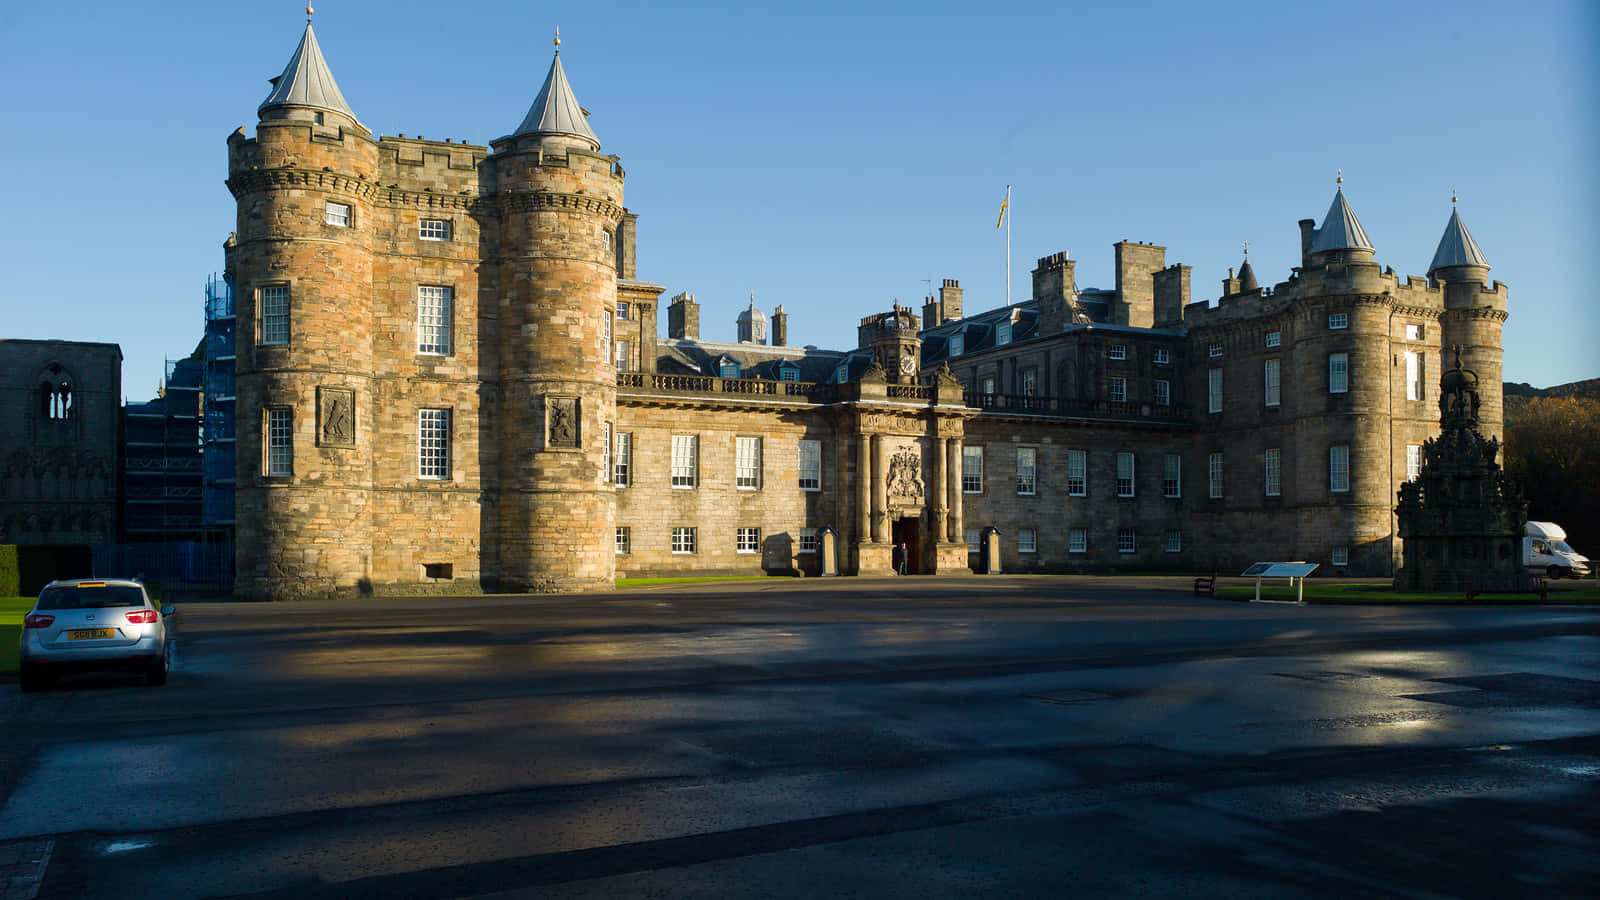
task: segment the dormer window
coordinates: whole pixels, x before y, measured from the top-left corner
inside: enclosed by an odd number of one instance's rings
[[[997,323],[995,330],[995,342],[996,346],[1000,346],[1008,344],[1012,341],[1012,324],[1009,320]]]
[[[724,359],[719,364],[719,375],[723,378],[739,378],[741,373],[741,368],[737,362],[729,359]]]
[[[798,368],[790,365],[785,365],[779,368],[780,380],[786,382],[797,382],[799,373]]]
[[[952,357],[956,357],[964,354],[964,334],[957,333],[950,336],[948,344],[948,351],[947,356]]]

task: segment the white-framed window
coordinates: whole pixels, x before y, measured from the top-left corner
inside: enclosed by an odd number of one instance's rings
[[[1405,355],[1406,377],[1406,399],[1411,400],[1422,400],[1422,362],[1421,355],[1414,351],[1407,351]]]
[[[1127,400],[1126,378],[1118,376],[1110,378],[1109,391],[1109,399],[1113,402],[1123,402]]]
[[[1223,499],[1224,493],[1223,452],[1213,452],[1208,455],[1208,498],[1213,499]]]
[[[1081,497],[1086,496],[1086,468],[1087,452],[1083,450],[1067,450],[1067,484],[1069,496]]]
[[[1208,413],[1222,413],[1222,368],[1210,368],[1208,372]]]
[[[741,374],[741,367],[736,361],[730,360],[724,360],[719,365],[719,376],[723,378],[739,378]]]
[[[1281,332],[1274,331],[1266,333],[1265,338],[1265,346],[1268,348],[1275,348],[1281,346]]]
[[[1334,445],[1329,447],[1329,491],[1339,493],[1348,492],[1350,487],[1349,447],[1345,445]]]
[[[981,381],[980,393],[987,395],[994,395],[996,392],[996,379],[992,376],[986,376]]]
[[[819,538],[818,529],[811,527],[801,527],[799,531],[799,542],[798,553],[805,554],[815,554],[819,548]]]
[[[976,528],[966,528],[964,531],[964,537],[967,547],[969,553],[976,553],[980,551],[981,533],[980,529]]]
[[[288,343],[290,335],[290,290],[288,285],[270,285],[259,289],[260,343],[264,345],[279,345]]]
[[[1037,454],[1037,448],[1023,446],[1017,448],[1016,468],[1017,472],[1017,493],[1021,495],[1032,495],[1036,494]]]
[[[1153,363],[1159,365],[1165,365],[1170,363],[1170,351],[1166,348],[1156,348],[1153,352]]]
[[[1171,398],[1170,381],[1163,379],[1157,379],[1152,382],[1152,400],[1155,406],[1167,406],[1171,404]]]
[[[753,490],[761,488],[762,460],[762,450],[761,437],[736,437],[736,488]]]
[[[1037,547],[1036,530],[1032,528],[1018,528],[1017,547],[1019,553],[1037,553]]]
[[[1331,565],[1338,567],[1348,566],[1349,558],[1348,547],[1340,546],[1331,548],[1330,555],[1330,561]]]
[[[619,300],[616,305],[616,319],[625,321],[631,318],[631,302]]]
[[[1328,315],[1327,326],[1331,330],[1336,330],[1347,329],[1349,326],[1349,317],[1347,313],[1332,313]]]
[[[616,368],[621,371],[631,371],[633,367],[631,364],[631,342],[628,340],[618,340],[615,344],[615,351],[616,355],[615,362]]]
[[[341,227],[349,227],[352,219],[352,205],[328,201],[326,205],[325,220],[326,224]]]
[[[951,335],[948,340],[948,347],[947,356],[952,357],[963,355],[964,351],[964,335],[960,333],[956,333]]]
[[[1163,496],[1167,498],[1176,498],[1181,497],[1181,455],[1177,453],[1166,453],[1163,460]]]
[[[1019,394],[1022,396],[1035,396],[1037,393],[1037,369],[1032,367],[1019,371]]]
[[[448,480],[450,476],[450,409],[420,409],[418,421],[418,442],[419,478],[431,480]]]
[[[996,346],[1009,344],[1012,341],[1013,329],[1011,321],[1002,321],[996,324],[995,331],[996,338],[995,340]]]
[[[677,554],[692,554],[696,552],[696,527],[672,527],[671,536],[671,552]]]
[[[603,312],[602,337],[599,349],[602,356],[606,354],[615,352],[614,331],[614,311]],[[615,363],[614,356],[609,362]]]
[[[983,446],[962,446],[962,487],[964,493],[981,493],[983,489]]]
[[[452,236],[452,225],[450,221],[441,219],[431,219],[425,218],[420,220],[419,227],[419,236],[422,241],[450,241]]]
[[[623,432],[615,435],[614,441],[613,464],[613,483],[621,488],[631,485],[632,434]]]
[[[1182,535],[1180,531],[1167,531],[1165,537],[1165,552],[1170,553],[1178,553],[1182,551]]]
[[[1275,407],[1281,404],[1281,361],[1277,359],[1269,359],[1264,361],[1264,404],[1268,407]]]
[[[1118,497],[1133,497],[1135,493],[1135,456],[1133,452],[1121,451],[1116,453],[1116,492]]]
[[[739,527],[736,531],[736,553],[755,553],[760,551],[760,529],[756,527]]]
[[[1109,345],[1107,355],[1110,360],[1125,360],[1127,357],[1127,350],[1126,345],[1119,344]]]
[[[266,435],[266,444],[265,474],[269,477],[287,477],[293,475],[293,431],[292,410],[287,407],[271,407],[266,410],[264,428]]]
[[[1118,529],[1117,538],[1117,549],[1118,553],[1132,553],[1136,551],[1136,539],[1134,527],[1122,527]]]
[[[848,379],[848,364],[842,364],[835,369],[835,379],[837,383],[842,384],[847,383]]]
[[[609,252],[612,248],[612,232],[607,229],[602,229],[601,234],[601,243],[603,252]]]
[[[1264,467],[1264,496],[1275,497],[1281,495],[1281,448],[1269,448],[1264,451],[1263,461]]]
[[[820,441],[803,439],[799,441],[798,468],[798,487],[805,491],[821,491],[822,446]]]
[[[1406,481],[1416,481],[1420,476],[1423,458],[1422,445],[1408,444],[1406,448]]]
[[[1223,344],[1221,343],[1214,342],[1209,344],[1208,349],[1208,358],[1219,358],[1223,356]]]
[[[1422,326],[1419,324],[1405,324],[1405,339],[1415,341],[1422,339]]]
[[[628,526],[615,526],[614,552],[619,555],[629,554],[631,551],[631,528]]]
[[[614,469],[613,464],[613,453],[615,444],[613,424],[606,421],[603,425],[603,439],[601,476],[603,482],[610,482],[613,476]]]
[[[1069,553],[1085,553],[1087,550],[1087,530],[1083,528],[1070,528],[1068,538],[1068,549]]]
[[[447,355],[451,352],[451,335],[453,311],[453,291],[451,287],[422,285],[417,288],[417,320],[418,354]]]
[[[1328,358],[1328,388],[1330,394],[1348,393],[1348,353],[1331,353]]]
[[[697,484],[698,446],[698,436],[674,434],[672,438],[670,483],[673,488],[694,488]]]
[[[780,368],[780,380],[786,382],[798,382],[798,370],[792,367],[785,366]]]

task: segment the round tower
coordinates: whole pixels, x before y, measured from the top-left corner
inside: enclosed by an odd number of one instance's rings
[[[1498,283],[1490,286],[1487,279],[1490,265],[1453,206],[1450,217],[1429,269],[1429,278],[1441,287],[1445,309],[1441,317],[1441,350],[1445,366],[1449,365],[1452,348],[1460,346],[1462,365],[1478,374],[1480,404],[1478,430],[1482,435],[1503,439],[1502,329],[1508,315],[1506,288]]]
[[[237,242],[232,255],[236,280],[237,376],[236,595],[252,599],[277,599],[357,590],[370,572],[371,524],[368,509],[372,476],[371,417],[373,361],[372,302],[374,195],[378,149],[337,88],[308,20],[301,42],[261,107],[254,139],[240,129],[229,138],[229,188],[237,202]]]
[[[614,232],[623,215],[623,173],[615,158],[599,154],[600,144],[572,92],[561,64],[558,51],[542,88],[517,132],[493,142],[494,153],[487,158],[500,207],[499,291],[498,312],[500,338],[498,576],[501,589],[528,591],[607,589],[613,586],[615,499],[605,468],[615,415],[616,380],[611,332],[616,296]]]

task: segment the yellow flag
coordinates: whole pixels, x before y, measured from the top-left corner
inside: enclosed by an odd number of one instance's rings
[[[996,227],[997,229],[1003,226],[1009,201],[1010,185],[1007,185],[1006,194],[1001,206],[999,216]]]

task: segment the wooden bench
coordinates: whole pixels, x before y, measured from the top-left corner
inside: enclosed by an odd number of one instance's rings
[[[1210,576],[1202,576],[1194,578],[1193,596],[1206,596],[1214,598],[1215,596],[1216,575]]]
[[[1547,588],[1546,579],[1542,576],[1526,572],[1476,575],[1469,576],[1466,592],[1466,598],[1469,602],[1482,593],[1534,593],[1544,602],[1547,598]]]

